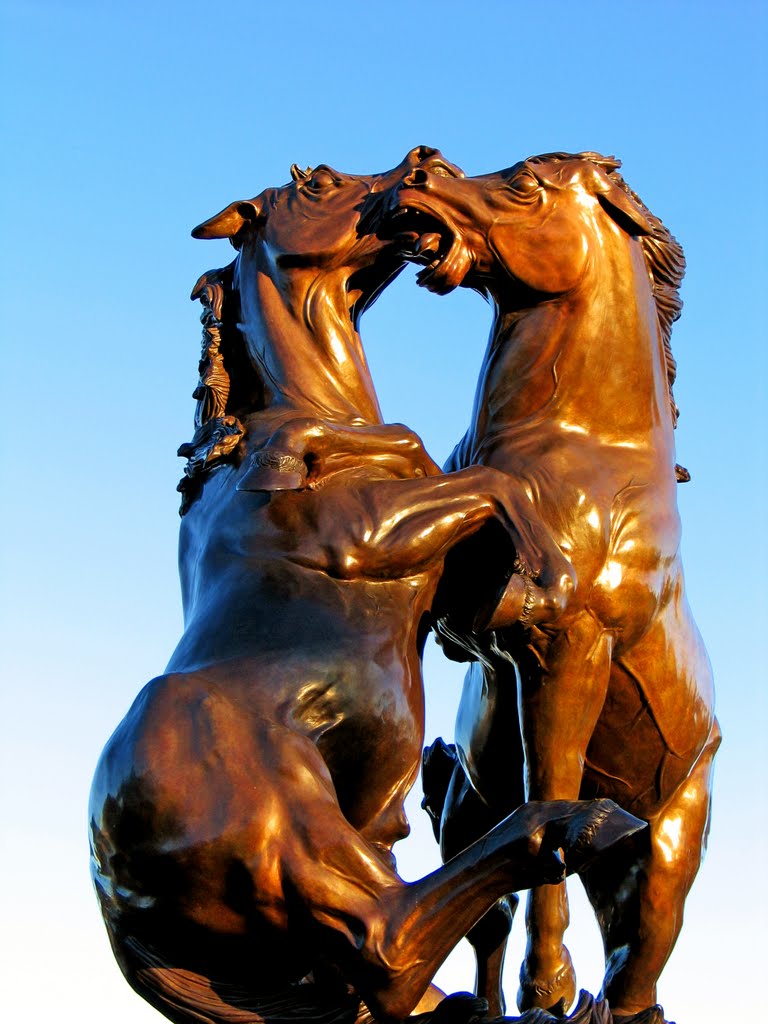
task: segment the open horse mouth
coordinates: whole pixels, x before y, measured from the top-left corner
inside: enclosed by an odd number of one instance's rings
[[[357,330],[362,312],[370,307],[383,290],[398,276],[409,258],[392,239],[378,238],[372,234],[363,237],[357,244],[353,252],[347,254],[350,261],[358,264],[348,278],[346,287],[349,300],[349,314]]]
[[[471,268],[473,260],[457,229],[448,218],[438,213],[420,197],[403,194],[411,190],[401,189],[396,195],[394,203],[383,217],[378,229],[380,237],[392,239],[405,259],[424,266],[417,276],[417,283],[431,291],[441,294],[445,294],[461,284]]]

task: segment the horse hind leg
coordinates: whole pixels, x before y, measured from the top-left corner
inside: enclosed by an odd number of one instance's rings
[[[510,894],[497,902],[471,930],[466,937],[474,951],[476,964],[475,993],[488,1002],[488,1016],[492,1018],[504,1016],[506,1008],[502,983],[502,977],[507,944],[519,898],[514,894]]]
[[[422,777],[425,795],[422,805],[429,815],[444,860],[448,860],[491,829],[498,820],[473,789],[456,754],[455,747],[438,738],[424,753]],[[476,969],[475,994],[487,1000],[489,1017],[502,1017],[505,1012],[502,976],[507,943],[519,898],[512,893],[497,902],[466,935],[475,955]]]
[[[657,998],[657,981],[673,949],[683,923],[684,904],[702,859],[708,833],[713,759],[720,742],[720,730],[715,721],[706,745],[688,778],[683,781],[650,826],[582,876],[588,896],[595,910],[603,937],[606,965],[602,996],[608,1000],[616,1020],[654,1008]]]
[[[526,921],[528,936],[525,958],[520,970],[520,984],[517,997],[518,1006],[521,1012],[540,1007],[557,1016],[564,1016],[576,996],[576,983],[575,972],[569,951],[562,941],[562,936],[569,924],[569,910],[565,883],[544,890],[540,888],[532,889],[528,898]]]

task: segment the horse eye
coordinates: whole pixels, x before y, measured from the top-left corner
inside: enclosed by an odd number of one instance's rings
[[[527,171],[508,183],[509,189],[515,193],[526,196],[531,194],[539,188],[539,184],[536,178]]]
[[[335,184],[335,179],[328,171],[318,171],[306,182],[304,187],[312,191],[318,191]]]

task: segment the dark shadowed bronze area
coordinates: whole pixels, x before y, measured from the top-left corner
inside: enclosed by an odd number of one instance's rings
[[[457,720],[455,749],[439,744],[428,751],[426,803],[449,857],[523,801],[609,797],[650,825],[580,874],[604,936],[606,969],[603,992],[617,1021],[662,1021],[656,984],[681,928],[684,903],[700,862],[708,831],[712,762],[721,738],[713,712],[711,667],[685,598],[675,487],[689,476],[675,461],[673,433],[677,415],[670,333],[681,307],[678,292],[685,266],[681,247],[618,174],[619,161],[592,153],[555,153],[531,158],[502,171],[473,178],[445,177],[415,166],[391,193],[381,231],[423,266],[418,282],[439,295],[461,285],[487,295],[494,307],[494,323],[479,378],[471,425],[445,467],[451,471],[480,464],[504,472],[529,496],[552,539],[569,564],[573,589],[560,616],[541,616],[536,573],[523,572],[531,588],[516,623],[505,622],[504,599],[482,617],[487,633],[479,635],[470,608],[445,607],[440,629],[447,654],[470,661]],[[574,999],[576,977],[562,936],[569,920],[564,885],[532,890],[526,916],[528,943],[520,977],[519,1006],[563,1011]],[[513,905],[495,909],[471,935],[480,959],[480,991],[496,1002],[504,940]],[[469,571],[475,559],[469,542],[450,553],[446,578]]]
[[[448,1022],[483,1015],[476,1001],[445,1001],[429,986],[435,971],[460,938],[507,892],[561,880],[566,871],[585,870],[602,849],[644,826],[610,801],[527,803],[424,880],[406,885],[396,873],[392,845],[409,831],[402,803],[418,772],[423,740],[422,649],[446,556],[459,542],[477,535],[484,550],[495,551],[496,568],[441,589],[441,606],[450,614],[454,594],[478,607],[474,620],[546,623],[562,614],[575,583],[569,553],[564,557],[532,493],[502,467],[470,466],[443,476],[408,428],[383,423],[358,332],[358,317],[405,262],[399,243],[379,239],[369,229],[391,189],[411,173],[460,181],[462,174],[435,151],[419,146],[386,175],[346,175],[326,165],[292,172],[293,182],[231,205],[194,230],[196,238],[230,238],[239,254],[231,266],[204,274],[192,292],[203,304],[203,336],[194,437],[179,452],[186,457],[179,559],[186,626],[164,674],[146,685],[109,741],[98,764],[90,805],[93,876],[115,955],[131,986],[175,1022],[352,1021],[371,1013],[382,1022],[398,1021],[418,1008]]]

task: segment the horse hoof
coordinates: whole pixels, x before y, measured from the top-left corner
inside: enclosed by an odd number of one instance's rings
[[[568,821],[562,843],[565,853],[567,875],[581,871],[614,844],[638,831],[647,827],[647,822],[637,818],[608,799],[585,801],[583,808]]]
[[[263,491],[296,490],[305,488],[307,479],[307,468],[303,460],[293,453],[275,448],[258,450],[252,454],[250,465],[235,487],[239,491]]]
[[[576,995],[576,982],[575,973],[569,952],[562,946],[562,953],[559,963],[550,971],[544,970],[539,964],[539,970],[533,971],[525,961],[520,972],[520,985],[517,996],[518,1008],[522,1011],[537,1008],[546,1010],[555,1017],[564,1018]]]

